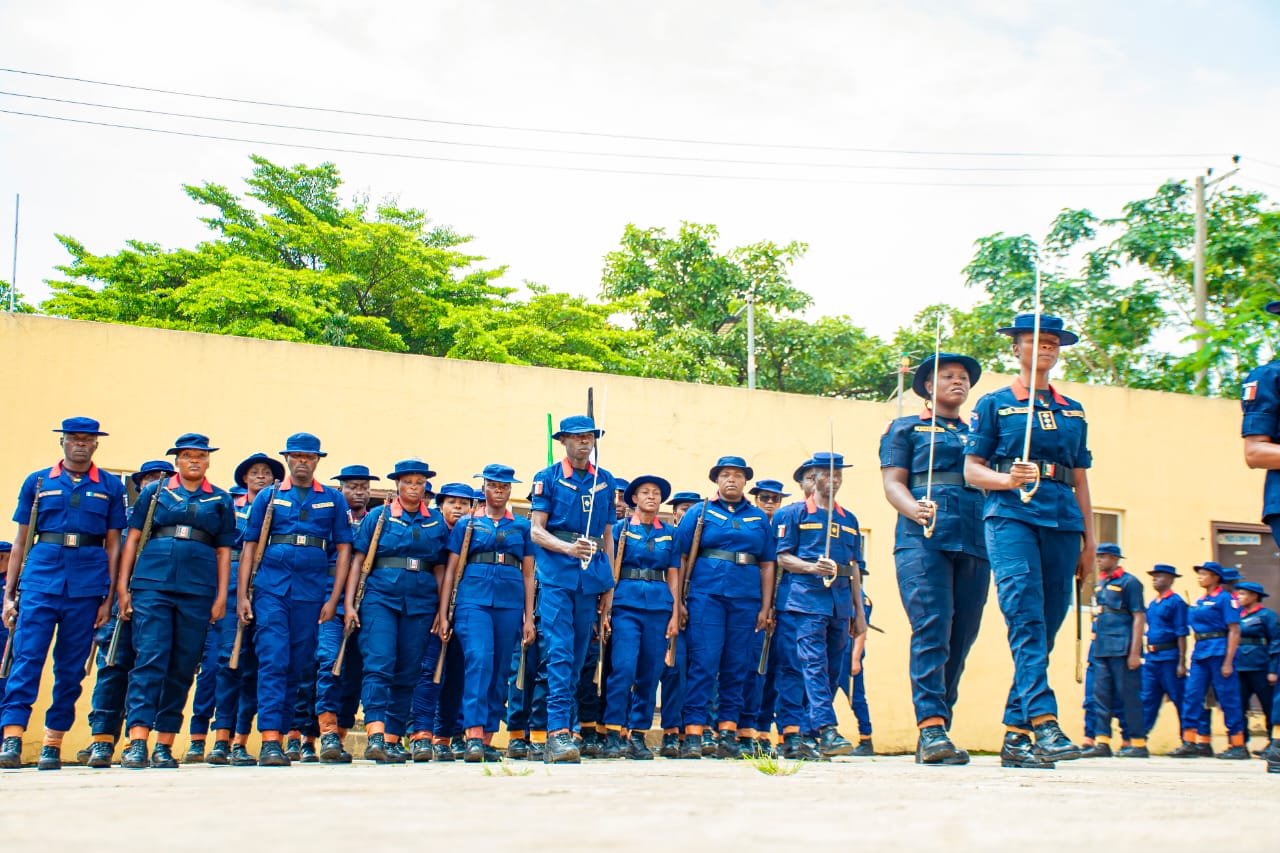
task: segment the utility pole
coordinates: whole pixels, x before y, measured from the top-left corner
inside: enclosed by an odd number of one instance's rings
[[[10,287],[9,310],[11,314],[16,311],[16,278],[18,247],[20,203],[20,194],[15,194],[15,218],[13,247],[12,272]]]
[[[747,329],[747,353],[748,361],[747,368],[748,390],[756,390],[756,367],[754,321],[754,296],[752,292],[748,292],[746,309]]]
[[[1207,175],[1196,175],[1194,182],[1194,247],[1193,278],[1195,307],[1194,318],[1198,338],[1197,353],[1204,348],[1204,338],[1207,334],[1207,287],[1205,275],[1205,256],[1207,240],[1207,220],[1206,189],[1237,173],[1240,169],[1236,168],[1210,181],[1206,181]],[[1208,385],[1207,368],[1201,367],[1197,372],[1195,382],[1196,393],[1207,396],[1209,390]],[[1232,159],[1238,163],[1238,156]]]

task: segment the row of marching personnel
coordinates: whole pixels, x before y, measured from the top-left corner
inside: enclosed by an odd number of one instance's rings
[[[708,470],[715,496],[676,493],[660,475],[638,476],[623,484],[597,463],[601,431],[589,415],[564,418],[556,434],[565,456],[531,477],[528,519],[510,511],[515,470],[500,463],[484,467],[481,494],[462,482],[431,489],[431,466],[414,459],[395,464],[393,497],[367,514],[369,469],[342,468],[338,490],[315,478],[325,452],[312,433],[290,435],[278,460],[260,453],[235,470],[245,494],[236,497],[208,483],[209,438],[190,432],[173,443],[174,466],[151,462],[135,477],[142,488],[127,519],[123,485],[92,463],[102,431],[92,418],[69,418],[60,427],[63,460],[25,478],[14,517],[19,525],[5,587],[6,650],[0,767],[20,766],[22,745],[53,636],[54,683],[39,766],[57,768],[93,645],[106,646],[93,703],[91,766],[110,766],[122,727],[127,727],[124,767],[176,767],[173,748],[196,671],[215,672],[212,701],[196,692],[197,714],[213,709],[214,744],[194,743],[189,754],[216,763],[285,766],[293,759],[349,762],[343,740],[361,706],[372,761],[450,760],[455,733],[467,761],[496,760],[493,735],[505,721],[512,756],[576,763],[584,753],[652,759],[646,740],[661,684],[662,755],[675,758],[732,757],[774,750],[787,757],[819,760],[860,751],[838,731],[832,702],[840,688],[853,697],[868,623],[861,532],[856,516],[837,501],[846,462],[833,448],[801,462],[793,476],[804,492],[788,505],[780,481],[757,480],[746,458],[724,455]],[[1049,383],[1061,350],[1079,339],[1056,317],[1025,313],[1005,328],[1020,375],[979,399],[966,423],[960,412],[981,372],[974,358],[937,350],[917,368],[911,388],[928,403],[922,413],[892,420],[879,440],[884,498],[897,510],[893,567],[911,631],[908,665],[921,765],[964,765],[970,755],[949,737],[960,681],[992,585],[1005,623],[1014,674],[1003,712],[1002,767],[1043,770],[1086,754],[1062,729],[1047,664],[1076,588],[1115,555],[1095,542],[1088,474],[1093,462],[1084,407]],[[1185,753],[1210,733],[1197,713],[1211,685],[1226,713],[1231,757],[1247,757],[1239,707],[1229,707],[1243,608],[1256,613],[1247,583],[1231,594],[1221,565],[1197,566],[1203,594],[1186,616],[1195,644],[1182,703]],[[1117,597],[1123,582],[1102,578],[1098,637],[1110,636],[1112,615],[1128,619],[1095,673],[1107,696],[1092,733],[1100,745],[1128,674],[1187,639],[1146,640],[1142,600]],[[1244,391],[1246,459],[1268,472],[1264,517],[1280,518],[1280,365],[1255,370]],[[1129,758],[1147,756],[1142,714],[1125,713]],[[1273,730],[1266,769],[1280,773],[1280,739]],[[255,715],[262,744],[255,758],[245,748]],[[664,503],[676,510],[673,524],[658,515]]]

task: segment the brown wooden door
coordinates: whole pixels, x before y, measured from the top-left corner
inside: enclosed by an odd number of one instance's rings
[[[1238,568],[1244,579],[1260,583],[1273,596],[1280,593],[1280,553],[1268,527],[1260,524],[1220,522],[1212,522],[1212,529],[1215,560],[1225,566]]]

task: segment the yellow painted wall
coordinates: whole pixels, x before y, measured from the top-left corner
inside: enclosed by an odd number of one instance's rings
[[[621,476],[661,473],[678,489],[710,490],[706,471],[719,454],[744,454],[759,476],[788,480],[797,463],[827,445],[828,419],[835,418],[836,446],[857,466],[846,473],[840,502],[854,511],[869,534],[868,591],[876,605],[874,620],[887,633],[870,635],[866,671],[877,746],[883,750],[913,750],[915,731],[907,673],[909,628],[898,599],[892,556],[894,515],[882,494],[877,450],[884,423],[896,414],[896,405],[845,401],[740,389],[383,353],[4,314],[0,316],[0,375],[4,393],[4,451],[0,458],[0,510],[9,518],[22,476],[61,457],[53,429],[66,415],[97,417],[111,436],[102,439],[96,460],[102,467],[134,469],[144,460],[161,456],[180,432],[203,432],[220,448],[209,476],[228,487],[235,464],[254,451],[276,452],[293,431],[315,432],[329,453],[318,473],[329,477],[345,464],[362,463],[383,474],[400,458],[421,456],[441,473],[436,482],[467,480],[487,462],[511,463],[525,482],[546,460],[546,412],[558,418],[584,410],[587,386],[595,386],[597,415],[608,432],[601,449],[601,464]],[[1210,521],[1252,522],[1259,514],[1262,475],[1242,465],[1237,403],[1152,392],[1063,384],[1060,389],[1084,402],[1095,464],[1091,479],[1095,508],[1120,511],[1127,565],[1141,576],[1156,561],[1185,567],[1211,557]],[[961,689],[953,735],[970,749],[998,749],[1001,713],[1012,670],[994,590]],[[1080,736],[1081,689],[1074,681],[1074,617],[1067,617],[1052,663],[1051,678],[1068,733]],[[1152,747],[1169,748],[1176,737],[1171,709],[1165,708]],[[83,721],[67,740],[68,753],[88,739]],[[1003,383],[1000,377],[984,376],[971,400]],[[40,732],[49,676],[31,728]],[[86,716],[92,684],[86,683],[78,720]],[[1192,590],[1194,576],[1186,572],[1177,591]],[[845,708],[842,729],[852,735],[853,723]]]

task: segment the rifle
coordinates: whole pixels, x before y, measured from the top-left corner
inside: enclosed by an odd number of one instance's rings
[[[456,609],[457,592],[463,576],[472,536],[474,514],[468,516],[467,526],[464,532],[462,544],[458,557],[458,571],[451,590],[448,609],[449,632],[442,640],[440,652],[433,677],[433,682],[437,684],[441,683],[448,644],[452,636],[454,628],[453,622]]]
[[[39,499],[44,477],[39,475],[35,483],[34,496],[29,518],[22,563],[19,569],[19,576],[15,584],[14,592],[15,612],[21,595],[20,589],[21,573],[25,568],[35,541]],[[7,678],[10,674],[14,651],[14,640],[17,630],[17,624],[16,620],[10,631],[0,661],[0,678]]]
[[[775,615],[773,623],[766,627],[766,631],[757,668],[757,673],[762,676],[767,674],[768,668],[768,660],[773,633],[776,629],[776,604],[780,582],[783,572],[780,567],[775,566],[775,578],[772,605]]]
[[[597,695],[602,696],[604,692],[604,675],[603,670],[605,653],[607,648],[608,634],[605,628],[603,607],[598,615],[598,632],[600,647],[595,673],[595,680],[597,687]],[[615,592],[620,579],[620,572],[627,539],[627,529],[629,521],[624,519],[613,565],[613,578]]]
[[[516,677],[516,686],[517,690],[524,691],[526,687],[526,674],[527,644],[521,639],[519,662]],[[539,589],[535,578],[535,598],[534,611],[536,624],[538,590]]]
[[[696,561],[705,521],[705,517],[709,499],[703,501],[703,505],[696,524],[691,543],[691,547],[687,557],[687,562],[682,561],[681,598],[682,608],[687,605],[691,574]],[[674,666],[677,641],[678,637],[674,635],[669,641],[665,659],[666,666]]]
[[[1083,683],[1083,667],[1082,648],[1083,622],[1081,604],[1081,596],[1083,579],[1077,577],[1075,585],[1075,617],[1076,627],[1075,650],[1075,679],[1078,684]]]
[[[148,506],[140,536],[139,543],[135,552],[134,563],[130,568],[130,591],[132,591],[132,574],[138,558],[150,538],[152,529],[154,516],[160,493],[164,488],[163,481],[159,481]],[[116,666],[123,625],[125,618],[122,612],[117,611],[116,621],[104,660],[104,666]]]
[[[246,599],[252,603],[254,588],[254,581],[262,561],[264,552],[268,542],[270,526],[273,516],[275,499],[278,492],[278,486],[273,484],[264,514],[263,525],[259,535],[252,565],[245,591]],[[230,669],[235,670],[239,669],[239,660],[246,623],[239,619],[228,665]]]
[[[353,605],[353,612],[357,614],[365,593],[367,579],[373,568],[377,550],[385,521],[390,512],[390,501],[383,508],[383,512],[379,517],[371,537],[369,549],[362,564]],[[348,641],[355,629],[355,620],[345,623],[342,639],[331,671],[334,676],[341,676]]]

